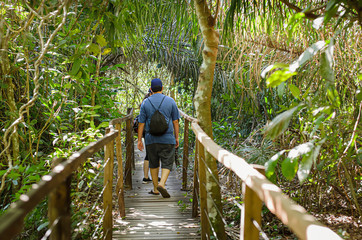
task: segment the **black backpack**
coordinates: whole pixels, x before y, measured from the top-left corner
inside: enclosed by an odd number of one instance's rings
[[[134,120],[133,125],[133,129],[136,134],[138,133],[138,129],[139,121],[138,120],[139,116],[138,114]]]
[[[149,98],[148,99],[155,111],[151,117],[150,124],[150,131],[149,131],[151,135],[160,136],[164,134],[165,134],[168,129],[168,122],[167,122],[165,117],[159,110],[166,96],[164,96],[158,108],[156,109]]]

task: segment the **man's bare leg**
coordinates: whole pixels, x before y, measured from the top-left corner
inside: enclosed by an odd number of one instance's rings
[[[166,182],[170,173],[170,170],[168,169],[162,168],[161,171],[161,179],[158,185],[163,186],[161,187],[165,188]]]
[[[149,177],[148,173],[149,171],[149,161],[148,160],[144,160],[143,170],[144,172],[144,178],[148,179]]]
[[[159,193],[158,189],[157,191],[158,180],[158,176],[159,168],[150,168],[151,178],[152,176],[152,181],[154,188],[153,192],[155,193]],[[162,182],[162,179],[161,180]]]

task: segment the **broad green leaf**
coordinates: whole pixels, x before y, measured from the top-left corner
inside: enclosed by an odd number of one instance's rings
[[[95,128],[94,121],[91,121],[90,123],[90,127],[94,129]]]
[[[97,129],[104,128],[104,127],[108,127],[109,126],[109,122],[102,122],[102,123],[98,125]]]
[[[265,132],[270,139],[273,139],[280,135],[280,134],[286,130],[295,111],[300,107],[298,106],[295,107],[284,112],[280,114],[271,121],[266,127]]]
[[[98,55],[101,49],[100,48],[97,44],[92,43],[92,45],[91,43],[88,47],[88,50],[95,55]],[[96,56],[95,59],[97,60]]]
[[[323,23],[324,17],[319,17],[314,20],[313,21],[313,28],[317,29],[318,30],[321,26]]]
[[[298,168],[298,159],[296,158],[287,158],[281,163],[282,171],[283,175],[289,180],[293,180],[294,177],[297,172]]]
[[[264,78],[265,78],[267,73],[272,70],[279,68],[284,69],[288,68],[288,65],[283,63],[277,63],[270,65],[263,70],[261,74],[261,77]]]
[[[81,58],[80,60],[79,58],[75,60],[72,66],[72,68],[70,72],[70,75],[74,75],[73,76],[77,74],[80,68],[81,64]]]
[[[282,156],[285,151],[286,150],[282,150],[270,158],[265,164],[266,171],[265,172],[267,178],[272,178],[275,174],[275,168],[278,162],[278,159]]]
[[[335,16],[338,10],[338,5],[339,1],[337,0],[331,0],[329,1],[328,1],[325,12],[324,21],[326,23],[333,17]]]
[[[334,84],[334,80],[333,61],[334,43],[334,39],[332,38],[330,42],[326,51],[321,54],[321,63],[320,68],[321,76],[330,84]]]
[[[294,97],[298,99],[300,99],[300,92],[298,87],[293,84],[290,84],[288,85],[289,89]]]
[[[106,55],[111,52],[111,48],[106,48],[105,50],[104,48],[102,55]]]
[[[268,87],[275,87],[286,81],[291,77],[297,74],[294,72],[290,72],[289,70],[283,69],[285,70],[279,70],[275,72],[268,78],[266,82]]]
[[[308,153],[312,151],[314,144],[310,142],[308,142],[299,145],[290,150],[290,151],[287,157],[293,159]]]
[[[305,63],[311,59],[315,55],[323,48],[325,47],[325,41],[318,41],[318,42],[307,48],[300,56],[297,60],[290,65],[289,66],[289,70],[290,72],[294,72]]]
[[[308,176],[310,172],[311,168],[313,164],[313,155],[314,154],[310,153],[306,155],[305,155],[300,163],[297,173],[298,178],[300,182],[300,183],[304,182],[304,181]]]

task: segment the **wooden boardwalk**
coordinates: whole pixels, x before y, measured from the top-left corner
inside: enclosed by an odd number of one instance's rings
[[[143,165],[144,153],[135,148],[135,153],[136,169],[132,177],[133,181],[133,189],[125,191],[126,219],[116,218],[114,222],[113,239],[200,239],[199,229],[200,231],[199,218],[191,218],[191,204],[189,198],[184,191],[181,191],[181,181],[175,169],[171,173],[165,186],[172,197],[163,199],[161,195],[152,195],[147,193],[152,189],[152,183],[142,184],[143,172]]]

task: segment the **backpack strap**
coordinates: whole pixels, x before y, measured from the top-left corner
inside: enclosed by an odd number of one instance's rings
[[[164,96],[158,108],[156,109],[155,106],[154,106],[149,98],[147,98],[151,104],[154,109],[157,110],[159,110],[166,96]]]

